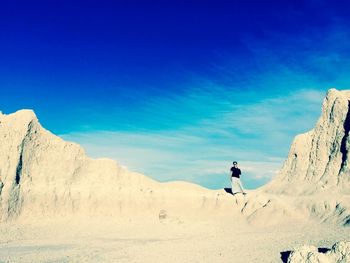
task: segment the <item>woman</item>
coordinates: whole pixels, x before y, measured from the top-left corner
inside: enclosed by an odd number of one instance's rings
[[[241,171],[238,167],[238,164],[235,160],[233,163],[233,167],[231,167],[231,177],[232,193],[233,195],[237,193],[243,193],[244,195],[247,193],[245,193],[242,185],[240,179]]]

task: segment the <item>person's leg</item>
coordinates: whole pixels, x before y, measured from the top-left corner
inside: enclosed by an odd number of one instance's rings
[[[235,192],[234,194],[234,187],[235,189],[234,184],[234,177],[231,177],[231,192],[234,196]]]
[[[237,193],[238,191],[237,186],[237,182],[236,178],[237,179],[236,177],[232,177],[231,180],[231,187],[232,193],[233,195]]]
[[[243,194],[247,194],[246,193],[240,180],[239,179],[239,183],[238,181],[240,189]]]
[[[237,193],[240,193],[241,191],[240,183],[239,182],[239,178],[233,177],[232,178],[232,193],[233,195]]]

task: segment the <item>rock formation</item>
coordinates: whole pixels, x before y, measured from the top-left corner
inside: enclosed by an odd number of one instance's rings
[[[77,215],[81,215],[93,217],[98,216],[121,217],[135,218],[139,216],[144,218],[148,216],[158,219],[159,211],[168,212],[168,218],[172,218],[172,211],[182,211],[183,215],[197,215],[199,210],[204,207],[208,209],[223,206],[230,204],[227,196],[223,195],[219,196],[214,192],[193,184],[177,182],[161,184],[141,174],[129,171],[118,165],[115,161],[107,159],[91,159],[86,156],[83,149],[79,145],[65,141],[46,130],[42,127],[33,111],[29,110],[22,110],[9,115],[0,114],[0,217],[2,221],[21,218],[26,219],[42,217],[63,217]],[[186,203],[186,208],[182,205]]]
[[[350,91],[339,91],[335,89],[330,89],[323,103],[322,113],[314,129],[303,134],[297,135],[292,144],[288,157],[278,175],[266,188],[268,192],[289,194],[294,195],[315,193],[321,191],[334,192],[335,194],[342,193],[350,194],[350,138],[349,134],[350,128]]]
[[[98,216],[130,220],[155,220],[159,222],[181,222],[187,218],[197,218],[214,219],[221,215],[220,220],[243,220],[252,224],[260,225],[286,223],[313,219],[343,225],[350,225],[350,197],[349,193],[350,145],[349,131],[350,127],[350,116],[349,109],[350,91],[338,91],[333,89],[328,92],[323,104],[322,114],[314,129],[295,138],[288,157],[277,177],[264,187],[249,192],[247,196],[237,195],[233,197],[222,190],[209,190],[193,184],[183,182],[159,183],[141,174],[125,170],[113,160],[88,158],[81,147],[74,143],[66,142],[43,128],[32,110],[23,110],[7,115],[0,113],[0,221],[81,216],[85,218],[94,218]]]
[[[290,263],[306,263],[304,262],[313,263],[326,262],[339,263],[343,263],[350,262],[350,242],[341,241],[343,242],[338,242],[333,245],[331,249],[317,248],[313,246],[303,246],[298,248],[290,254],[287,262]]]

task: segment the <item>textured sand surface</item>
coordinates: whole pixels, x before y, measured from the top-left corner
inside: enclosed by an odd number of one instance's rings
[[[4,262],[243,262],[281,262],[281,252],[292,250],[298,247],[301,243],[318,247],[331,247],[336,241],[349,239],[350,233],[350,228],[337,228],[333,226],[313,224],[305,225],[293,225],[257,228],[225,220],[227,221],[197,222],[193,224],[164,223],[152,224],[108,223],[100,222],[89,225],[84,225],[74,223],[66,224],[54,223],[56,224],[41,225],[1,226],[1,234],[0,259]]]

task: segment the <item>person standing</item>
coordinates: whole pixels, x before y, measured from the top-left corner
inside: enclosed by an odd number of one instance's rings
[[[233,195],[237,193],[241,193],[245,195],[246,194],[240,180],[241,171],[238,167],[238,163],[235,161],[234,160],[233,165],[230,170],[231,172],[231,183],[232,189],[231,187],[232,193]]]

